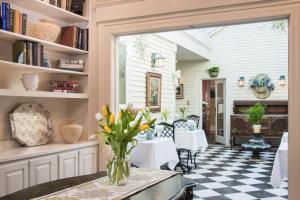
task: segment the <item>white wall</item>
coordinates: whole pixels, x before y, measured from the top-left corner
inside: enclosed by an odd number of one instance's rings
[[[175,113],[175,89],[173,83],[173,74],[176,69],[176,56],[177,46],[173,43],[153,34],[147,34],[142,36],[142,40],[145,45],[145,52],[144,56],[141,56],[136,45],[136,40],[140,36],[126,36],[120,37],[120,41],[124,44],[126,44],[127,51],[126,60],[126,103],[132,105],[137,108],[144,108],[146,104],[146,72],[153,72],[162,74],[162,107],[162,111],[166,109],[169,112],[174,115]],[[164,58],[164,66],[160,68],[151,68],[151,53],[160,53]],[[160,116],[160,114],[155,114],[155,116]]]
[[[201,114],[202,94],[202,88],[201,79],[209,79],[207,69],[213,65],[218,65],[222,69],[218,78],[222,78],[226,79],[226,124],[228,125],[226,129],[226,141],[229,145],[230,123],[230,116],[232,109],[233,100],[256,100],[248,84],[249,79],[259,73],[264,73],[268,74],[275,85],[275,89],[267,100],[288,100],[288,85],[284,86],[280,86],[276,83],[280,75],[285,75],[288,83],[288,38],[287,34],[280,34],[265,26],[267,23],[257,23],[255,24],[249,24],[230,26],[225,27],[212,37],[213,48],[211,61],[207,62],[192,62],[178,63],[177,68],[182,70],[182,74],[185,94],[185,99],[176,101],[176,107],[186,106],[186,100],[190,100],[191,104],[188,109],[191,112],[195,110]],[[246,86],[241,88],[238,85],[238,80],[240,76],[245,76],[246,80]]]

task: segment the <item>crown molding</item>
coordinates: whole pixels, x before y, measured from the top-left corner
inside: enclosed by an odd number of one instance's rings
[[[129,3],[142,1],[146,1],[144,0],[99,0],[97,1],[96,2],[96,8],[103,7],[107,7],[111,6],[124,4]]]

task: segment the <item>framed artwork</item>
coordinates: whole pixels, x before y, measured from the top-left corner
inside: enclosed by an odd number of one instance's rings
[[[160,112],[161,110],[161,84],[162,86],[161,74],[154,73],[150,72],[149,71],[146,75],[146,107],[149,107],[150,111],[153,112]]]
[[[183,91],[184,93],[183,88],[183,84],[179,84],[179,85],[176,89],[176,99],[183,99],[184,96]]]

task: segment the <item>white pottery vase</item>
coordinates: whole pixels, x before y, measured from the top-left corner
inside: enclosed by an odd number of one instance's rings
[[[21,80],[24,88],[29,91],[33,91],[37,89],[39,84],[39,76],[34,74],[23,74]]]
[[[253,132],[256,133],[261,133],[261,125],[253,125]]]
[[[82,125],[80,125],[75,123],[71,123],[69,124],[65,124],[60,126],[59,129],[60,134],[62,138],[65,142],[65,143],[69,144],[73,144],[77,142],[80,137],[82,133],[83,129]]]

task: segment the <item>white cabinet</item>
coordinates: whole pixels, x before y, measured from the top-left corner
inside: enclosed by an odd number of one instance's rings
[[[0,196],[3,196],[28,187],[28,161],[22,161],[20,162],[15,162],[7,164],[1,165],[0,166]]]
[[[79,152],[79,175],[85,175],[92,174],[97,172],[97,154],[98,148],[96,147],[89,147],[91,148],[80,149]]]
[[[58,179],[58,160],[57,155],[53,155],[49,156],[40,157],[33,159],[29,160],[29,172],[30,176],[29,181],[30,186],[32,186],[43,183],[56,180]]]
[[[71,177],[78,176],[78,152],[77,150],[75,151],[71,151],[64,153],[59,154],[59,179],[61,179]]]
[[[24,158],[24,157],[15,160],[11,160],[4,162],[0,163],[0,197],[17,191],[28,187],[43,183],[60,179],[82,175],[92,174],[97,172],[98,160],[98,142],[88,146],[79,147],[72,149],[58,151],[50,153],[40,154],[37,156],[28,157]]]

